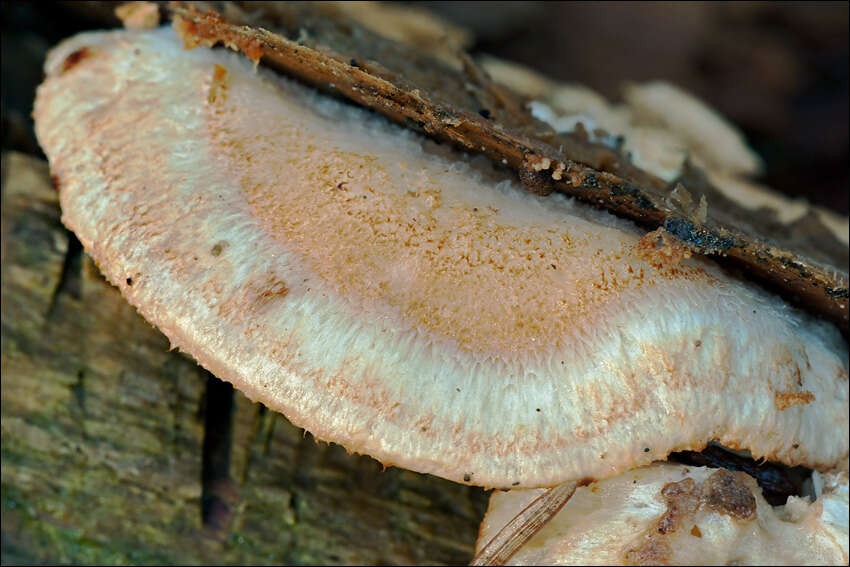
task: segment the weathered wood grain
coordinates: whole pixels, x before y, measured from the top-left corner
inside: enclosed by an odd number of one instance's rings
[[[145,322],[103,278],[72,235],[62,227],[56,195],[45,162],[13,152],[3,157],[2,241],[2,563],[297,564],[458,564],[470,561],[478,526],[486,505],[486,494],[481,490],[397,469],[381,470],[381,465],[367,457],[349,455],[339,446],[319,444],[279,416],[235,393],[228,469],[213,487],[202,485],[205,430],[227,415],[204,417],[208,375],[189,358],[169,350],[167,339]],[[219,502],[206,522],[202,521],[201,502],[205,487]]]

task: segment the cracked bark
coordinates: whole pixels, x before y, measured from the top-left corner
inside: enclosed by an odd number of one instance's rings
[[[487,500],[484,491],[397,469],[382,470],[372,459],[347,454],[341,447],[319,443],[278,415],[227,389],[187,357],[169,350],[168,340],[147,324],[104,279],[61,224],[57,200],[45,162],[15,153],[3,156],[2,251],[2,547],[3,563],[61,563],[242,564],[295,563],[350,564],[468,563]]]

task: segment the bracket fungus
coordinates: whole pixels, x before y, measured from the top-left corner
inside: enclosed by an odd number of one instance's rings
[[[147,320],[214,374],[323,439],[391,464],[465,483],[498,488],[530,488],[618,476],[682,450],[699,450],[714,441],[764,459],[826,471],[839,466],[848,456],[848,348],[836,327],[733,275],[674,240],[559,195],[529,195],[511,174],[483,158],[464,156],[364,110],[329,98],[224,50],[186,49],[171,29],[81,33],[51,51],[35,105],[36,130],[59,185],[63,218],[107,276]]]

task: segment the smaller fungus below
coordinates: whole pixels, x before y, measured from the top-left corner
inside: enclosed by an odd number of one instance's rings
[[[570,501],[505,564],[512,565],[609,565],[613,564],[716,565],[803,564],[840,565],[848,562],[848,479],[846,471],[823,475],[823,489],[814,503],[807,497],[790,496],[784,506],[774,507],[767,503],[754,479],[742,472],[669,464],[655,464],[595,484],[591,487],[578,488]],[[515,490],[505,493],[494,493],[479,534],[478,551],[505,525],[545,491],[539,490]]]

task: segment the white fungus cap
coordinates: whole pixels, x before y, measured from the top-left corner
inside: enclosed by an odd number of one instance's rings
[[[485,487],[550,486],[568,479],[609,477],[684,449],[699,449],[712,440],[770,459],[827,470],[848,454],[847,348],[836,329],[670,245],[659,250],[632,225],[557,196],[535,198],[483,160],[469,160],[360,109],[346,105],[271,74],[230,53],[202,48],[186,52],[170,29],[81,34],[52,50],[35,105],[36,130],[59,184],[64,219],[112,283],[177,346],[221,378],[322,438],[395,465]]]

